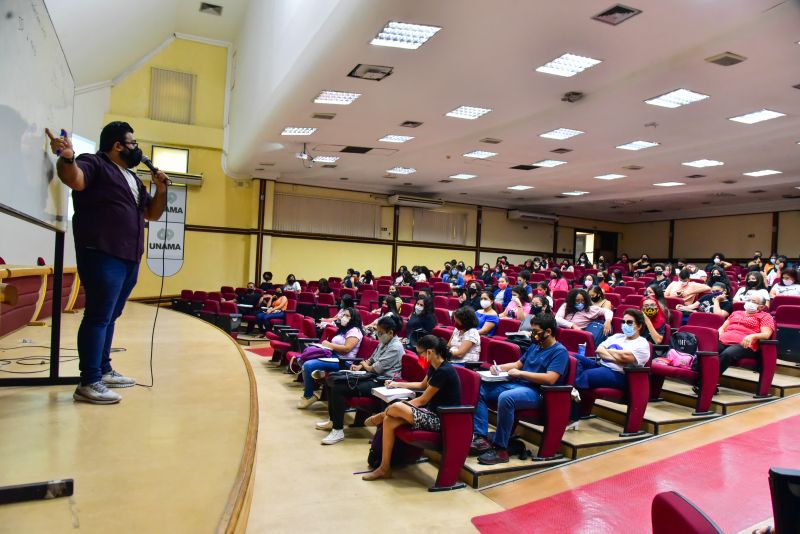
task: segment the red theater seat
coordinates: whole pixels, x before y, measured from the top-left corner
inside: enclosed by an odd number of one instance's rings
[[[652,504],[651,515],[653,534],[724,534],[722,530],[704,513],[679,493],[672,491],[656,494]]]

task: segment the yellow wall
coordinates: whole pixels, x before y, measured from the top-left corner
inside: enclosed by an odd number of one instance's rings
[[[631,257],[638,257],[645,253],[649,254],[651,258],[666,258],[668,254],[669,242],[669,221],[657,221],[655,222],[646,222],[630,224],[625,224],[619,243],[619,253],[626,252]],[[711,255],[712,251],[706,255]]]
[[[473,265],[475,255],[473,251],[469,251],[449,249],[439,249],[404,246],[398,246],[397,257],[397,266],[406,265],[409,269],[415,265],[424,265],[434,272],[442,269],[445,262],[455,259],[458,261],[463,261],[467,265]]]
[[[791,258],[796,258],[800,257],[800,211],[793,211],[791,212],[780,212],[779,217],[778,254],[779,253]],[[762,251],[766,254],[766,250]]]
[[[444,206],[435,210],[448,213],[461,214],[466,216],[465,246],[475,246],[476,242],[477,216],[477,207],[473,206],[457,204],[445,204]],[[398,239],[404,241],[414,241],[413,236],[413,218],[414,208],[406,207],[401,207],[398,223]]]
[[[707,218],[679,220],[675,220],[674,254],[675,258],[707,258],[717,250],[732,258],[746,258],[751,256],[754,250],[761,250],[766,254],[771,245],[772,229],[772,213]]]
[[[343,276],[350,267],[362,272],[369,269],[377,276],[389,273],[392,253],[391,245],[367,244],[292,238],[272,237],[270,255],[264,257],[264,271],[272,271],[276,281],[284,281],[288,274],[294,274],[299,279],[314,280],[330,276]]]
[[[573,227],[566,227],[559,224],[558,229],[558,239],[557,254],[573,254],[574,250],[575,230]]]
[[[492,268],[495,264],[498,257],[503,255],[507,256],[509,263],[513,265],[519,265],[528,259],[533,259],[534,255],[526,255],[505,253],[485,252],[481,252],[479,266],[487,262]]]
[[[545,252],[552,252],[553,236],[553,224],[511,220],[507,219],[506,210],[493,208],[484,208],[481,241],[481,248],[512,249]]]

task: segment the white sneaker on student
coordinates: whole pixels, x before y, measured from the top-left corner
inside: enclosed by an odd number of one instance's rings
[[[109,390],[102,381],[83,386],[79,385],[72,396],[75,401],[86,402],[97,404],[112,404],[120,402],[122,398],[119,394]]]
[[[106,387],[113,388],[125,388],[134,386],[136,382],[134,378],[127,377],[114,370],[102,376],[102,381]]]
[[[298,402],[297,407],[299,409],[306,409],[315,403],[319,399],[313,395],[308,398],[302,396]]]
[[[343,441],[345,438],[344,434],[343,429],[333,429],[328,436],[322,439],[321,443],[324,445],[332,445],[339,442]]]
[[[318,430],[322,430],[327,431],[332,429],[333,428],[332,423],[332,421],[328,420],[326,421],[320,421],[315,424],[315,428]]]
[[[320,369],[313,371],[310,376],[314,379],[316,380],[320,380],[325,378],[326,374],[326,372]]]

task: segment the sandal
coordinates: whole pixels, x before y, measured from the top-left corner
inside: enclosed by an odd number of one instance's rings
[[[385,417],[385,413],[379,413],[371,416],[364,421],[365,426],[377,426],[382,423]]]

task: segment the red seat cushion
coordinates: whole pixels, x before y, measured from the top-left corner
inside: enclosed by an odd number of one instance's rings
[[[760,360],[755,358],[741,358],[735,362],[735,366],[750,368],[757,368],[760,364]]]
[[[617,400],[623,400],[626,396],[624,391],[619,389],[609,388],[595,388],[593,391],[597,397],[606,399]]]
[[[287,351],[291,348],[291,344],[284,341],[280,341],[276,340],[275,341],[271,341],[271,347],[276,351]]]
[[[272,341],[276,341],[280,340],[280,336],[277,334],[273,332],[266,332],[265,336],[268,340]]]
[[[442,444],[442,434],[438,432],[433,432],[421,430],[415,430],[408,426],[402,426],[396,429],[396,437],[407,443],[411,444],[417,447],[432,450],[441,450]]]
[[[534,424],[540,425],[544,423],[545,412],[540,409],[526,409],[522,410],[516,410],[516,416],[518,420],[523,421]]]

